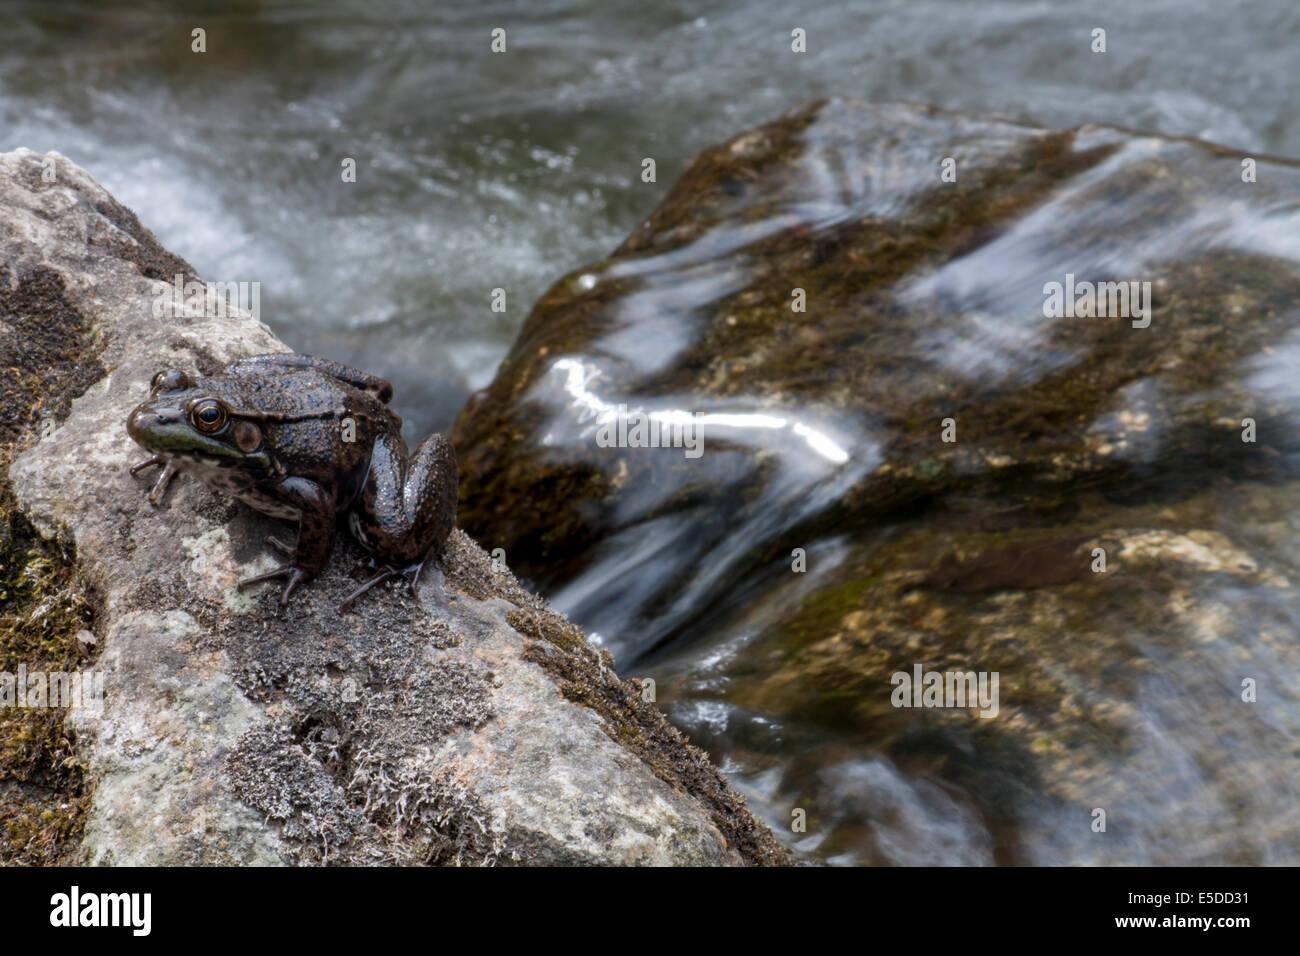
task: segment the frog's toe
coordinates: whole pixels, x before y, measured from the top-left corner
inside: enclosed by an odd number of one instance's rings
[[[299,584],[308,577],[305,573],[295,568],[289,578],[280,599],[280,606],[287,606],[290,596]]]
[[[408,577],[410,595],[418,600],[419,592],[419,580],[429,556],[417,563],[403,567],[395,567],[386,563],[382,563],[372,555],[359,561],[352,570],[353,577],[361,570],[378,570],[346,598],[339,607],[340,613],[347,611],[361,595],[377,585],[398,574]]]
[[[250,585],[281,578],[289,578],[279,601],[282,606],[287,605],[290,596],[300,583],[308,579],[309,575],[301,569],[293,565],[285,565],[274,570],[239,581],[236,586],[240,592]]]
[[[149,503],[155,507],[159,506],[168,486],[178,469],[174,460],[158,455],[136,465],[130,470],[133,476],[145,468],[157,464],[162,464],[163,468],[148,496]]]
[[[376,585],[398,573],[396,569],[385,565],[379,572],[370,578],[344,599],[339,608],[340,613],[347,611],[354,603],[356,599]]]
[[[134,476],[145,469],[156,465],[165,464],[167,460],[166,456],[162,455],[153,455],[152,457],[135,465],[130,468],[130,475]]]
[[[412,567],[407,569],[405,573],[409,574],[409,590],[412,597],[418,600],[420,579],[424,568],[428,560],[427,556],[417,564]]]
[[[265,538],[267,544],[268,544],[286,556],[293,556],[295,548],[289,545],[274,535],[270,535]]]

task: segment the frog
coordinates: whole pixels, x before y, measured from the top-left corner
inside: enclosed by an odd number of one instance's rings
[[[439,556],[455,524],[459,474],[454,448],[446,437],[434,432],[410,454],[401,434],[402,419],[389,406],[394,391],[388,381],[331,360],[297,353],[274,353],[238,359],[214,375],[199,377],[174,368],[157,372],[150,382],[150,396],[127,416],[127,433],[152,456],[129,469],[133,477],[152,467],[163,467],[147,497],[151,507],[159,507],[174,476],[185,473],[273,518],[298,522],[298,536],[292,548],[273,535],[266,540],[289,558],[281,567],[237,582],[239,591],[265,581],[284,580],[279,603],[284,608],[297,588],[326,568],[342,525],[369,556],[364,563],[375,573],[341,603],[339,613],[347,612],[361,595],[393,576],[404,575],[415,598],[426,562]]]

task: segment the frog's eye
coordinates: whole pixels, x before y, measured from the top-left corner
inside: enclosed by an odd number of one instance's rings
[[[195,404],[191,409],[190,416],[192,424],[199,430],[206,433],[212,433],[220,430],[227,424],[228,414],[224,406],[218,401],[211,399],[206,399]]]
[[[192,380],[182,371],[173,369],[157,372],[151,381],[151,391],[174,391],[192,387]]]

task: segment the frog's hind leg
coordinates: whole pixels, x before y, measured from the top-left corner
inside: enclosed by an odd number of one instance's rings
[[[350,515],[349,526],[357,539],[380,563],[401,569],[412,569],[424,563],[431,553],[437,554],[455,525],[458,483],[458,472],[454,449],[446,436],[436,433],[425,440],[408,459],[399,435],[381,436],[374,443],[368,480]]]
[[[444,435],[434,434],[421,443],[409,460],[399,436],[378,438],[372,453],[370,474],[359,503],[350,516],[349,526],[360,544],[372,553],[372,567],[383,568],[346,600],[340,610],[346,610],[361,593],[397,574],[407,575],[411,596],[418,598],[420,576],[429,560],[439,555],[456,521],[458,472],[454,449]]]

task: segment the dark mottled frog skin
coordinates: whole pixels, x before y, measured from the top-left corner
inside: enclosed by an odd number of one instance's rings
[[[283,606],[299,583],[311,579],[327,564],[341,519],[371,557],[379,572],[343,602],[343,611],[365,590],[396,573],[408,574],[414,594],[424,562],[439,551],[455,524],[458,483],[457,461],[449,440],[437,433],[424,440],[411,456],[400,434],[401,419],[386,406],[393,392],[388,382],[328,360],[293,354],[272,354],[237,361],[217,376],[196,379],[176,370],[160,372],[153,379],[151,397],[132,412],[127,421],[128,434],[154,456],[132,468],[132,475],[153,464],[164,468],[148,498],[156,506],[175,472],[187,472],[270,516],[299,522],[298,540],[293,550],[272,538],[272,544],[293,555],[288,565],[239,583],[240,588],[268,579],[287,578],[280,602]]]

